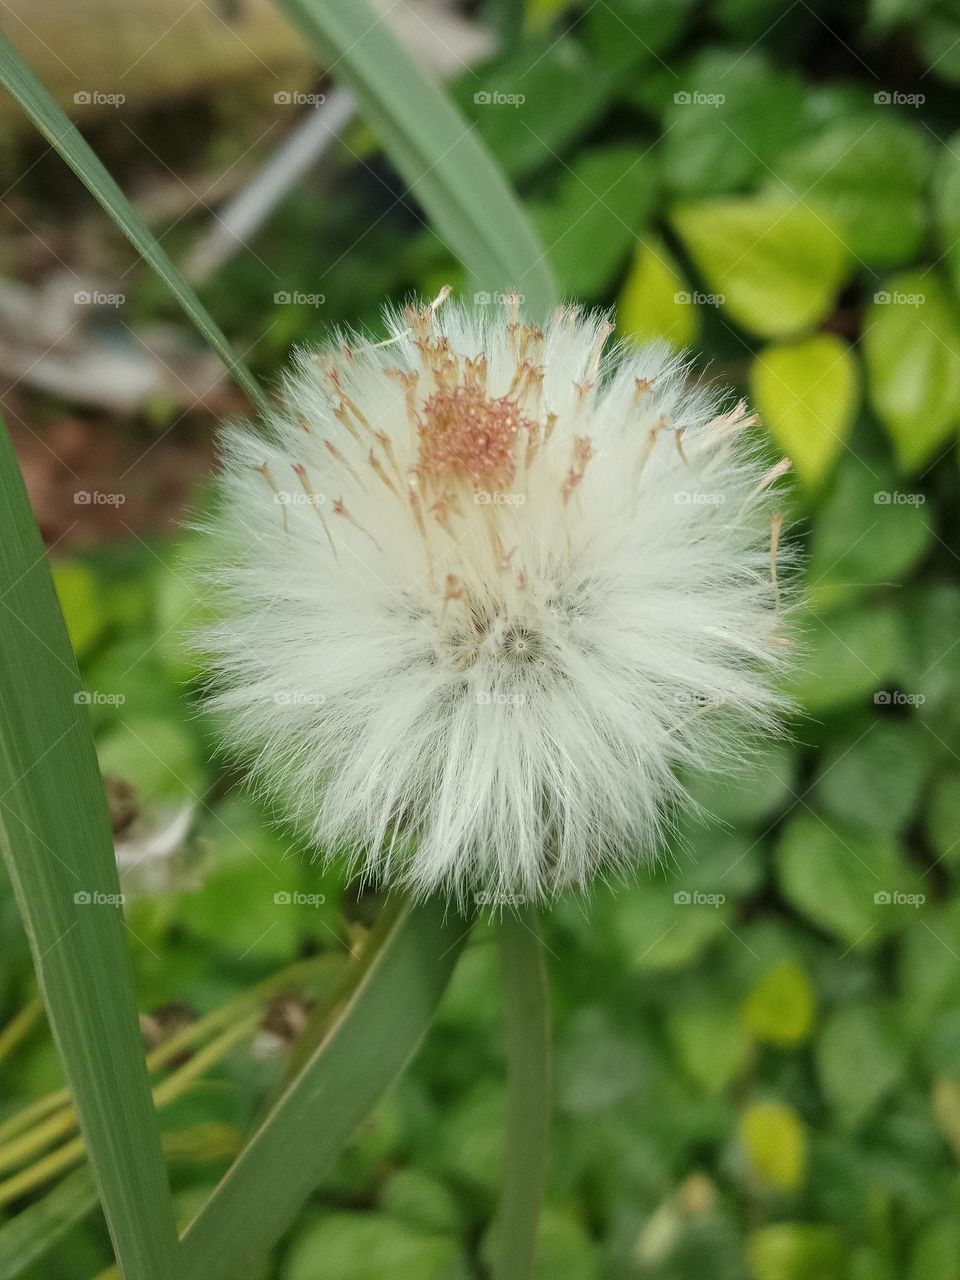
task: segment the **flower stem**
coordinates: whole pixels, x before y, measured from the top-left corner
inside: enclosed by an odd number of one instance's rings
[[[549,996],[544,951],[536,909],[527,905],[502,918],[499,934],[505,997],[505,1026],[508,1072],[506,1149],[502,1199],[496,1230],[494,1280],[528,1280],[532,1273],[539,1217],[547,1168],[550,1098],[550,1051]]]

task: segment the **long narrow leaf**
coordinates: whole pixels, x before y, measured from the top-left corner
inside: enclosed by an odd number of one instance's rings
[[[523,296],[532,315],[544,315],[556,301],[556,290],[544,252],[496,162],[443,90],[407,55],[380,16],[363,0],[277,0],[336,76],[354,88],[364,116],[439,235],[485,291],[515,287]]]
[[[547,976],[537,916],[534,908],[519,908],[515,914],[504,915],[499,934],[505,995],[505,1013],[508,1068],[508,1087],[505,1166],[502,1201],[495,1229],[495,1253],[494,1280],[527,1280],[532,1273],[540,1208],[546,1175],[549,1122],[549,1078],[550,1042]]]
[[[159,275],[198,330],[223,360],[237,383],[258,407],[265,408],[267,403],[262,390],[247,368],[234,354],[225,336],[104,167],[102,163],[6,37],[0,32],[0,81],[28,115],[39,130],[72,169],[145,260]]]
[[[435,901],[416,907],[406,905],[370,938],[371,957],[351,994],[311,1058],[282,1095],[184,1237],[180,1280],[236,1280],[284,1233],[357,1125],[409,1062],[427,1028],[461,950],[467,927],[459,916]]]
[[[0,843],[28,933],[39,983],[76,1104],[120,1266],[128,1280],[171,1280],[177,1241],[169,1187],[150,1091],[128,963],[113,842],[87,711],[79,699],[79,679],[39,536],[5,425],[0,426]]]

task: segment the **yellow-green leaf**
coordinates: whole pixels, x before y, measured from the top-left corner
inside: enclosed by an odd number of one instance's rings
[[[781,1102],[756,1103],[747,1108],[741,1117],[740,1136],[753,1175],[770,1186],[783,1190],[794,1190],[801,1185],[805,1174],[807,1151],[806,1129],[796,1111]]]
[[[746,1027],[757,1040],[778,1045],[796,1044],[806,1039],[812,1028],[815,1004],[813,988],[805,971],[792,961],[784,961],[771,970],[751,992],[744,1005],[743,1016]]]
[[[751,378],[754,401],[777,444],[792,461],[794,469],[802,482],[811,486],[817,485],[829,471],[850,431],[859,400],[859,367],[850,349],[841,339],[829,334],[821,334],[795,342],[767,346],[754,361]]]
[[[650,238],[638,243],[633,261],[619,300],[618,309],[618,323],[625,336],[639,344],[663,337],[680,349],[696,340],[699,329],[699,318],[694,295],[660,238]]]
[[[936,276],[917,271],[902,273],[887,282],[884,289],[876,293],[865,317],[863,344],[869,398],[892,439],[901,466],[915,469],[934,455],[960,419],[960,320],[947,292]]]
[[[85,565],[75,561],[57,561],[51,568],[55,588],[73,650],[80,658],[86,654],[100,635],[104,626],[103,610],[93,575]]]
[[[672,223],[711,292],[721,296],[727,314],[745,329],[762,337],[785,338],[807,329],[829,313],[849,268],[849,254],[832,222],[809,207],[774,198],[731,198],[683,204],[673,211]]]

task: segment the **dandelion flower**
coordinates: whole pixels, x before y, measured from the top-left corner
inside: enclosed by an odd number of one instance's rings
[[[248,757],[252,777],[306,832],[323,856],[346,856],[356,870],[381,884],[492,902],[542,898],[625,869],[656,850],[680,787],[678,770],[727,764],[758,732],[775,728],[779,705],[774,676],[784,657],[776,580],[776,517],[771,516],[771,485],[785,466],[764,469],[743,403],[722,412],[715,394],[689,385],[686,367],[663,345],[605,350],[613,328],[605,315],[560,308],[542,330],[525,321],[512,294],[502,306],[446,304],[387,313],[390,338],[375,344],[346,333],[321,352],[300,352],[263,434],[239,425],[224,432],[216,576],[223,616],[206,638],[228,743]]]

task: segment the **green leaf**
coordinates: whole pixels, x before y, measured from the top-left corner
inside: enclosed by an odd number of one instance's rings
[[[382,1193],[381,1204],[385,1212],[415,1228],[433,1233],[454,1234],[462,1229],[462,1215],[454,1195],[442,1182],[415,1168],[403,1168],[392,1174]]]
[[[103,632],[105,622],[103,608],[94,576],[88,566],[76,560],[54,561],[51,570],[59,604],[64,617],[69,639],[75,654],[81,659],[91,650]]]
[[[662,65],[655,58],[670,46],[684,30],[696,0],[677,0],[667,7],[657,0],[604,0],[603,4],[591,5],[582,16],[587,42],[599,64],[607,66],[642,65],[647,76]],[[676,83],[672,76],[669,83]]]
[[[812,204],[835,224],[853,256],[867,266],[890,267],[910,260],[922,244],[927,222],[926,192],[931,166],[931,148],[922,131],[893,119],[878,119],[875,115],[839,121],[813,139],[791,150],[774,162],[778,180],[769,187],[771,193]]]
[[[496,1240],[493,1280],[527,1280],[533,1263],[537,1237],[537,1228],[546,1176],[550,1107],[550,1048],[549,1001],[544,952],[536,909],[521,907],[504,915],[498,931],[505,996],[505,1025],[508,1067],[505,1168],[502,1197],[495,1225]]]
[[[593,1007],[580,1010],[564,1031],[556,1056],[556,1086],[558,1106],[571,1115],[582,1117],[617,1107],[639,1090],[644,1077],[644,1063],[635,1040],[611,1024],[607,1014],[602,1008]]]
[[[79,699],[79,679],[44,554],[6,429],[0,426],[0,508],[4,525],[0,539],[0,769],[3,797],[0,806],[0,843],[29,937],[39,984],[73,1095],[118,1259],[126,1274],[147,1280],[172,1280],[176,1242],[170,1191],[149,1086],[129,968],[111,830],[85,705]]]
[[[791,693],[806,710],[816,715],[860,701],[866,707],[873,704],[873,694],[890,690],[905,661],[906,640],[899,613],[893,605],[880,603],[869,608],[847,607],[826,614],[815,614],[803,621],[801,655],[791,681]]]
[[[740,1138],[748,1159],[748,1166],[752,1175],[769,1186],[786,1191],[796,1190],[803,1182],[806,1170],[807,1152],[806,1130],[797,1112],[786,1104],[775,1102],[761,1102],[749,1106],[743,1113],[740,1120]]]
[[[840,1280],[844,1273],[844,1248],[839,1231],[832,1227],[797,1223],[777,1223],[757,1229],[750,1234],[748,1245],[748,1257],[752,1274],[755,1280]]]
[[[397,169],[427,213],[434,230],[465,265],[483,290],[502,290],[515,286],[525,297],[528,310],[537,317],[546,313],[556,300],[554,285],[542,250],[503,175],[478,137],[444,92],[399,45],[387,24],[379,20],[364,0],[278,0],[281,7],[327,65],[336,65],[338,79],[352,86],[364,116]],[[514,116],[514,108],[488,105],[488,113],[506,112]]]
[[[869,949],[912,918],[917,908],[911,899],[921,891],[916,875],[902,860],[898,849],[891,840],[826,823],[809,813],[802,813],[789,821],[778,843],[775,855],[778,882],[783,895],[796,910],[852,947]]]
[[[163,281],[197,329],[222,359],[237,383],[262,411],[269,407],[263,392],[247,368],[234,354],[225,337],[191,288],[130,204],[93,151],[4,35],[0,32],[0,80],[54,149],[58,152],[141,255]]]
[[[925,807],[927,832],[938,861],[943,860],[947,866],[955,867],[960,865],[960,769],[954,768],[936,780]]]
[[[814,991],[806,971],[788,959],[769,971],[748,996],[743,1008],[743,1023],[754,1038],[762,1042],[783,1046],[796,1045],[806,1040],[812,1030],[815,1008]]]
[[[46,1253],[79,1221],[93,1209],[97,1202],[97,1190],[91,1170],[84,1166],[68,1175],[50,1192],[21,1211],[8,1222],[0,1226],[0,1280],[14,1280]]]
[[[777,814],[790,796],[790,784],[796,769],[796,754],[787,747],[768,743],[750,755],[741,767],[707,773],[699,772],[683,780],[690,795],[709,820],[734,825],[756,824]]]
[[[894,444],[901,467],[913,471],[936,455],[960,419],[960,325],[955,307],[937,276],[927,272],[916,271],[893,276],[875,296],[865,316],[862,342],[870,400]]]
[[[904,691],[920,705],[952,708],[956,702],[956,690],[960,682],[960,646],[955,643],[960,631],[960,588],[952,581],[941,580],[922,584],[912,590],[904,605],[910,628],[910,643],[904,656]]]
[[[900,488],[886,467],[871,460],[839,466],[832,485],[815,517],[804,591],[815,609],[824,608],[856,596],[877,585],[902,582],[934,541],[924,493]]]
[[[550,34],[522,42],[463,74],[452,86],[454,98],[508,177],[515,181],[543,167],[587,130],[610,100],[616,79],[610,66],[593,61],[583,47],[573,39]],[[577,93],[569,92],[571,82],[577,83]],[[470,190],[476,195],[475,177]]]
[[[315,1051],[278,1100],[184,1237],[178,1280],[232,1280],[253,1259],[263,1256],[294,1219],[352,1132],[412,1057],[431,1019],[457,959],[468,928],[460,916],[436,900],[417,906],[402,904],[385,913],[370,941],[358,980]]]
[[[933,178],[933,189],[934,221],[938,233],[939,245],[955,296],[960,296],[960,133],[956,133],[942,143]]]
[[[586,151],[579,156],[568,173],[565,168],[557,195],[549,202],[530,205],[530,213],[546,248],[562,291],[582,299],[596,298],[606,289],[653,211],[657,190],[653,159],[637,147],[617,145]]]
[[[698,308],[694,301],[694,295],[676,263],[659,237],[649,236],[639,242],[618,303],[617,318],[619,327],[626,337],[638,344],[665,339],[677,348],[683,348],[694,342],[698,334],[700,324]]]
[[[392,1218],[369,1214],[336,1212],[328,1214],[298,1235],[280,1272],[281,1280],[342,1280],[382,1280],[388,1274],[410,1280],[466,1280],[467,1273],[460,1246],[454,1237],[421,1232]]]
[[[706,1091],[713,1095],[720,1094],[735,1077],[745,1062],[749,1045],[742,1026],[729,1008],[713,998],[671,1010],[666,1020],[666,1030],[680,1064],[689,1076]]]
[[[930,741],[917,726],[908,721],[874,722],[865,731],[861,728],[854,736],[842,739],[822,756],[815,794],[825,811],[843,822],[880,833],[899,831],[907,824],[917,808],[922,788],[930,766]]]
[[[815,486],[822,482],[848,438],[856,413],[859,395],[859,368],[850,348],[835,335],[821,334],[798,342],[765,347],[752,366],[751,381],[753,399],[778,446],[792,462],[795,472],[806,485]]]
[[[960,1223],[953,1214],[935,1220],[924,1228],[913,1241],[907,1280],[960,1280]]]
[[[709,197],[743,190],[766,175],[781,153],[800,136],[805,86],[796,74],[772,66],[758,50],[708,49],[687,63],[676,82],[673,98],[663,115],[664,131],[661,146],[666,184],[680,197]]]
[[[820,1082],[826,1096],[844,1126],[852,1128],[859,1124],[893,1088],[906,1068],[906,1049],[902,1035],[888,1011],[879,1005],[861,1005],[839,1009],[826,1024],[817,1041],[815,1055]]]
[[[672,213],[672,224],[711,291],[724,297],[723,305],[729,317],[748,331],[763,337],[782,338],[791,336],[818,322],[832,310],[835,298],[849,271],[848,254],[835,227],[808,207],[784,201],[756,198],[731,198],[680,205]]]
[[[531,1280],[555,1280],[559,1275],[565,1280],[600,1280],[600,1254],[597,1246],[571,1210],[564,1212],[548,1205],[542,1214],[537,1242],[537,1255],[532,1270],[526,1273]],[[484,1238],[481,1247],[481,1256],[488,1265],[495,1251],[496,1231],[491,1229]]]

